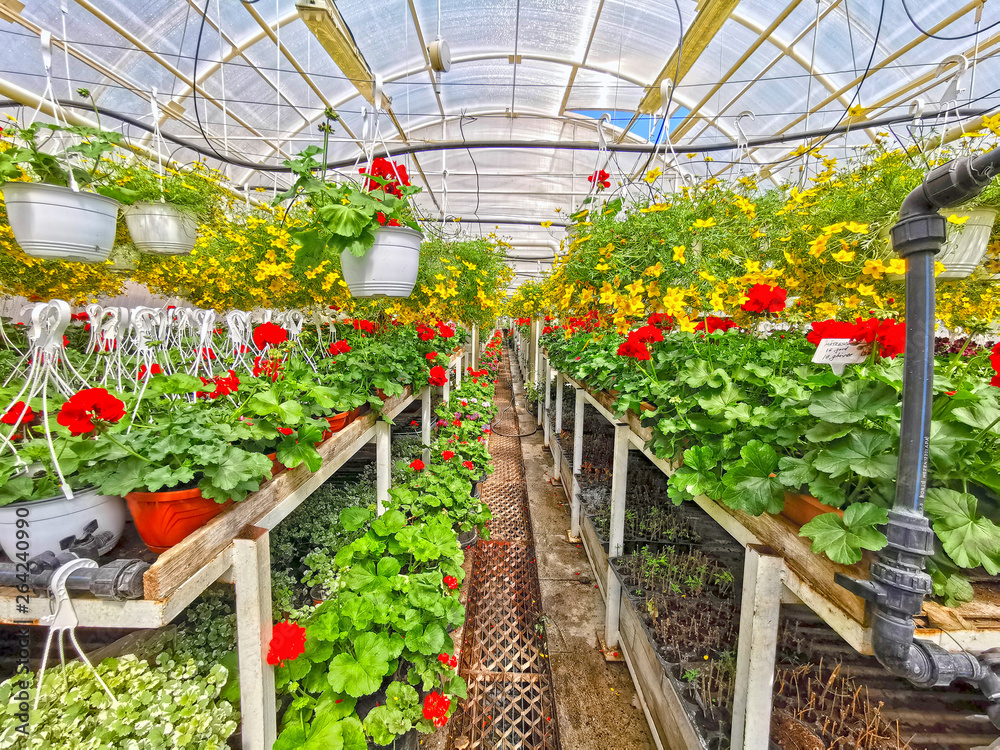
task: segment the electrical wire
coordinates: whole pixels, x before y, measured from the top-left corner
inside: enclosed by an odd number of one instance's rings
[[[910,10],[907,4],[907,0],[901,0],[902,6],[905,13],[912,26],[925,36],[935,39],[945,41],[959,41],[975,37],[983,31],[987,31],[1000,25],[1000,21],[991,24],[974,32],[955,36],[945,36],[932,33],[922,28],[916,20]]]
[[[466,150],[469,156],[474,168],[476,179],[476,207],[472,214],[478,217],[478,213],[480,206],[480,177],[477,163],[473,155],[472,150],[467,148]],[[459,119],[459,126],[462,139],[464,143],[466,139],[464,131],[464,122],[467,116],[463,113]],[[475,122],[477,118],[473,117],[469,117],[470,122]]]
[[[224,162],[230,163],[228,157],[224,157],[214,146],[204,128],[201,121],[198,105],[198,67],[201,45],[209,7],[212,0],[206,0],[202,15],[198,33],[194,57],[192,77],[192,101],[197,125],[200,132],[206,143],[218,159]]]

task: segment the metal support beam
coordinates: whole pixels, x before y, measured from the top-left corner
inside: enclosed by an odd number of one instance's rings
[[[768,548],[750,544],[746,549],[740,627],[737,654],[737,668],[735,681],[732,738],[732,750],[767,750],[769,744],[774,674],[784,571],[784,559]]]
[[[272,616],[269,534],[266,530],[250,527],[246,530],[251,538],[238,538],[233,541],[233,573],[235,585],[237,637],[240,686],[240,707],[242,718],[242,750],[269,750],[276,740],[277,730],[274,670],[265,660],[270,645]]]
[[[389,490],[391,482],[391,423],[381,419],[376,424],[375,436],[376,450],[376,485],[377,513],[380,517],[384,512],[389,500]]]
[[[631,428],[626,424],[616,423],[614,437],[609,537],[609,558],[620,557],[623,553],[626,492],[629,448],[630,444],[629,433]],[[621,587],[613,569],[609,565],[605,590],[607,594],[606,603],[605,648],[618,646],[620,617]]]

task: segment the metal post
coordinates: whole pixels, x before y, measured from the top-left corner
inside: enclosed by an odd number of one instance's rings
[[[274,669],[265,661],[272,633],[271,575],[269,553],[269,536],[266,529],[248,526],[251,538],[237,538],[233,540],[233,575],[235,584],[240,700],[242,719],[242,746],[244,750],[269,750],[277,739],[277,726]]]
[[[620,557],[623,553],[626,490],[629,447],[629,424],[614,424],[613,470],[611,495],[609,545],[609,558]],[[617,646],[619,641],[619,631],[621,586],[613,570],[609,565],[606,589],[607,594],[606,607],[605,645],[608,649]]]
[[[742,603],[734,697],[732,750],[766,750],[769,746],[774,674],[784,570],[783,559],[768,548],[750,544],[746,550]]]
[[[473,325],[472,332],[472,338],[471,359],[470,366],[475,370],[479,370],[480,335],[478,326]]]
[[[391,480],[391,423],[381,420],[376,423],[375,441],[376,445],[376,482],[377,514],[382,516],[389,499],[389,491]]]
[[[432,423],[432,400],[431,395],[432,391],[430,386],[427,385],[422,388],[420,393],[421,403],[421,441],[424,446],[423,453],[423,460],[425,464],[430,464],[430,450]]]
[[[581,490],[578,479],[581,472],[584,434],[585,392],[583,388],[575,387],[575,407],[573,453],[571,498],[571,524],[570,535],[571,539],[580,539]]]
[[[554,429],[558,436],[562,431],[563,401],[563,395],[564,377],[562,373],[557,371],[556,378],[555,416]]]

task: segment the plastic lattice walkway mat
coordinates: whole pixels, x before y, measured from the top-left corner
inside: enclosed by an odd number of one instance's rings
[[[468,697],[453,716],[446,750],[555,750],[560,748],[552,678],[549,664],[520,439],[512,436],[520,431],[515,409],[505,411],[489,441],[495,471],[483,485],[482,498],[491,508],[490,539],[478,542],[474,548],[462,652],[459,671],[468,684]],[[505,354],[496,388],[496,400],[503,410],[512,400],[509,360]]]

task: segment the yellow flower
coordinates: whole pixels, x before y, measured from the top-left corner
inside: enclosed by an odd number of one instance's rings
[[[839,262],[845,263],[853,260],[856,256],[856,252],[845,249],[841,249],[843,250],[833,253],[832,257]]]
[[[543,228],[546,228],[551,227],[553,223],[551,220],[547,220],[540,223]]]
[[[682,264],[686,264],[685,256],[685,252],[686,248],[683,244],[679,246],[673,246],[673,260]]]
[[[706,219],[699,219],[694,222],[693,228],[707,228],[711,227],[716,226],[716,222],[713,216]]]
[[[906,271],[906,261],[901,258],[894,258],[889,261],[886,268],[886,273],[893,275],[904,275]]]
[[[851,221],[848,221],[844,227],[848,232],[863,234],[867,233],[869,229],[869,224],[863,224]]]
[[[348,205],[350,202],[349,198],[345,196],[346,197],[342,198],[341,203],[344,205]]]
[[[864,266],[862,273],[865,275],[871,276],[873,280],[878,280],[882,278],[886,271],[886,267],[881,260],[866,260]]]
[[[956,225],[963,225],[969,220],[969,216],[960,217],[956,214],[952,214],[946,218],[949,223]]]
[[[644,276],[653,276],[654,278],[658,278],[664,272],[664,268],[660,262],[655,263],[657,264],[647,267],[643,273]]]
[[[669,210],[670,204],[658,203],[650,206],[646,208],[639,209],[641,213],[648,213],[659,212]]]
[[[595,265],[595,269],[599,271],[606,271],[610,269],[610,266],[606,262],[602,262]]]
[[[662,175],[662,170],[658,167],[648,171],[644,178],[644,180],[649,184],[651,184]]]
[[[935,277],[939,275],[947,269],[941,262],[935,261],[934,269],[934,273]]]
[[[682,314],[677,316],[677,322],[679,327],[682,332],[694,333],[696,329],[697,322],[685,315]]]
[[[862,283],[858,285],[857,290],[860,295],[867,297],[871,297],[875,296],[875,287],[872,285],[867,285]]]
[[[700,271],[698,275],[703,279],[710,282],[714,282],[717,281],[717,277],[708,272],[703,270],[704,271]]]

